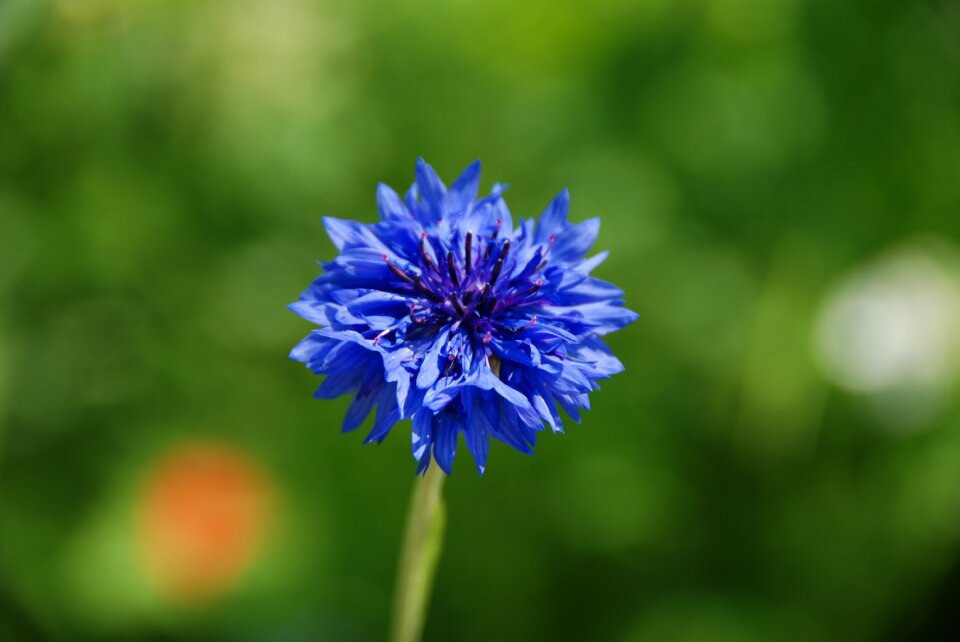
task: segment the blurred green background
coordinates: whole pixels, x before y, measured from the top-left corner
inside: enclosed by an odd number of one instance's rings
[[[564,185],[572,189],[572,218],[603,217],[598,248],[612,251],[597,275],[621,285],[641,320],[608,340],[627,368],[593,397],[594,410],[563,436],[544,435],[532,459],[495,443],[485,477],[478,478],[464,451],[447,486],[449,525],[426,640],[753,641],[955,639],[960,633],[960,273],[960,5],[950,0],[691,0],[378,2],[374,0],[0,0],[0,640],[376,641],[385,638],[397,548],[414,469],[405,424],[379,448],[338,432],[346,401],[320,402],[310,398],[318,380],[286,354],[311,325],[285,310],[334,251],[319,222],[323,214],[374,220],[377,181],[405,190],[421,154],[450,182],[474,157],[484,160],[484,190],[496,180],[513,184],[507,195],[514,217],[536,215]]]

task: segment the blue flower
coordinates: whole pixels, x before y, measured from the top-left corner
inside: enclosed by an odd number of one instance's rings
[[[448,189],[432,168],[420,158],[416,168],[416,182],[402,199],[385,184],[378,187],[379,222],[370,224],[325,217],[324,226],[340,253],[332,262],[322,264],[323,272],[290,308],[318,326],[289,355],[326,377],[314,395],[322,399],[354,394],[342,426],[345,432],[358,428],[376,406],[373,428],[363,443],[382,442],[398,419],[411,418],[413,455],[422,474],[434,459],[449,475],[461,432],[481,474],[485,468],[491,437],[529,454],[537,433],[546,424],[555,432],[563,431],[558,406],[579,423],[581,408],[589,409],[588,393],[600,387],[595,383],[624,369],[600,338],[634,321],[638,315],[622,307],[622,290],[589,275],[607,256],[606,252],[584,259],[598,233],[599,219],[568,223],[569,193],[561,191],[536,221],[521,219],[515,227],[502,195],[506,186],[495,184],[490,194],[477,200],[480,164],[474,161]]]

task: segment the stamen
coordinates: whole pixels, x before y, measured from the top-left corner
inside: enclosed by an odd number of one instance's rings
[[[373,345],[378,345],[381,339],[394,330],[394,328],[388,328],[377,335],[373,340]]]
[[[456,364],[456,360],[460,353],[460,350],[457,350],[456,353],[452,353],[448,355],[448,359],[449,363],[445,369],[444,374],[448,374],[453,368]]]
[[[538,279],[534,284],[530,291],[529,290],[528,294],[532,294],[537,292],[542,285],[542,280]]]
[[[492,336],[490,331],[487,331],[483,336],[481,340],[484,345],[488,344],[492,341]]]
[[[509,251],[510,245],[509,239],[505,241],[499,257],[495,265],[489,282],[491,286],[494,284],[499,276],[503,266],[504,261]]]
[[[534,270],[534,274],[541,271],[548,263],[547,257],[555,242],[555,235],[551,234],[548,238],[548,243],[546,249],[542,252],[543,260]]]
[[[412,278],[390,260],[387,254],[382,254],[382,258],[386,263],[393,274],[405,281],[409,283],[414,284],[415,282],[413,278]]]
[[[466,270],[466,274],[469,274],[471,272],[472,260],[472,243],[473,235],[471,231],[468,231],[465,242]]]
[[[537,317],[535,314],[528,323],[520,329],[526,329],[532,327],[537,324]]]
[[[451,294],[450,300],[457,312],[462,316],[464,315],[464,310],[456,294]]]
[[[431,313],[429,309],[425,307],[421,307],[414,303],[410,303],[409,306],[410,313],[409,314],[410,318],[414,323],[423,324],[428,323],[431,316]],[[423,312],[425,316],[417,316],[419,312]]]
[[[420,276],[417,276],[414,282],[415,286],[429,298],[435,302],[441,302],[442,298],[426,286],[422,280]]]
[[[427,235],[428,235],[426,231],[423,231],[420,238],[419,245],[420,252],[424,263],[428,267],[436,271],[438,271],[436,266],[433,261],[426,249],[425,242]]]
[[[459,280],[457,276],[454,261],[453,255],[452,251],[449,251],[447,257],[448,269],[451,280],[453,282],[454,286],[459,288]]]
[[[495,242],[500,232],[502,225],[502,220],[497,218],[495,230],[491,236],[489,241],[486,246],[483,253],[483,260],[485,260],[489,257],[492,250],[495,245]]]
[[[503,263],[503,259],[499,258],[495,264],[491,277],[490,284],[495,283],[502,269]]]

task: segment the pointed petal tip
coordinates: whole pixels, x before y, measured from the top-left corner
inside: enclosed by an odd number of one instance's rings
[[[436,177],[439,181],[439,176],[431,164],[426,161],[421,155],[417,160],[416,167],[416,172],[418,176],[425,175],[425,176]],[[422,192],[422,186],[420,186]]]
[[[419,462],[418,463],[416,471],[415,476],[424,477],[431,464],[431,457],[429,452],[423,454],[420,459],[415,461]]]

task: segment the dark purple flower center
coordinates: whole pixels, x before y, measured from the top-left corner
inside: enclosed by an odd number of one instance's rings
[[[419,241],[419,255],[415,261],[404,266],[384,253],[383,258],[392,273],[400,280],[399,289],[404,293],[416,297],[417,301],[410,304],[410,319],[426,332],[450,325],[452,332],[464,327],[484,343],[489,343],[496,329],[505,329],[497,320],[498,314],[518,306],[533,304],[540,298],[543,279],[539,276],[548,263],[547,256],[554,243],[554,236],[550,235],[548,243],[540,246],[525,266],[519,265],[511,253],[511,239],[499,239],[501,224],[499,220],[493,232],[487,239],[468,231],[456,248],[463,253],[448,249],[424,230]],[[535,315],[526,327],[536,323]]]

